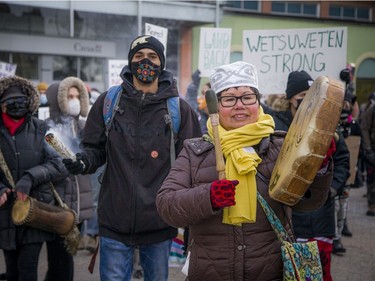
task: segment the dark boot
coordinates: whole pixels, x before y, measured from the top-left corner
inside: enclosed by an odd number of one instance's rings
[[[4,273],[0,273],[0,281],[6,281],[6,274]]]
[[[332,253],[338,255],[343,255],[346,251],[346,250],[340,240],[339,239],[337,240],[333,240],[333,246]]]
[[[342,235],[349,237],[352,237],[353,235],[352,233],[349,229],[347,225],[346,219],[344,225],[342,232]]]

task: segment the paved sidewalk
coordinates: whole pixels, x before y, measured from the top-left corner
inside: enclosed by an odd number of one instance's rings
[[[332,274],[334,281],[375,281],[375,217],[367,217],[365,214],[367,210],[367,204],[366,200],[363,196],[367,189],[363,187],[362,188],[352,189],[349,202],[348,219],[348,224],[350,229],[353,233],[353,238],[343,237],[342,241],[348,252],[343,256],[332,255]],[[99,260],[96,261],[96,265],[93,274],[90,274],[87,269],[91,256],[87,251],[79,251],[75,258],[75,281],[100,281],[98,268]],[[171,267],[168,281],[181,281],[186,280],[180,271],[182,268],[175,267]],[[43,249],[40,259],[39,280],[42,281],[46,271],[46,258],[45,249]],[[5,271],[3,256],[0,254],[0,273]],[[134,279],[131,281],[141,281],[141,279]]]
[[[370,217],[366,216],[367,206],[367,199],[362,196],[366,193],[366,187],[361,188],[351,189],[348,210],[348,225],[350,230],[353,234],[353,237],[343,237],[342,242],[347,251],[345,255],[343,256],[332,255],[332,271],[334,281],[375,281],[375,217]]]

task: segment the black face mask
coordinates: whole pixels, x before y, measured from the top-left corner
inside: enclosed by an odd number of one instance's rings
[[[296,109],[297,111],[300,106],[303,100],[304,99],[298,99],[296,100],[297,104]]]
[[[161,75],[161,68],[160,66],[153,63],[148,59],[146,58],[136,62],[131,63],[131,71],[134,76],[141,82],[145,84],[150,84]]]
[[[9,99],[3,102],[6,104],[6,114],[7,114],[14,119],[19,119],[25,116],[29,111],[28,107],[29,103],[29,99],[25,97],[18,97],[20,98]]]

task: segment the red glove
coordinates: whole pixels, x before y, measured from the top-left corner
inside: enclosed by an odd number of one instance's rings
[[[332,138],[330,146],[327,151],[324,159],[320,168],[320,169],[324,167],[328,164],[330,158],[336,150],[336,144],[334,138]]]
[[[231,180],[217,180],[212,183],[210,190],[210,196],[211,202],[213,209],[218,209],[226,207],[235,205],[235,199],[234,201],[235,191],[235,186],[238,185],[239,181],[237,180],[229,181]]]

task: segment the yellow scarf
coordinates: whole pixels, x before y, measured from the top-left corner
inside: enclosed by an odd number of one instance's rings
[[[230,180],[238,180],[239,184],[236,187],[236,192],[235,197],[236,205],[224,208],[223,213],[223,223],[237,225],[244,223],[253,223],[256,221],[257,191],[255,175],[256,175],[256,169],[261,160],[253,148],[253,146],[258,144],[262,138],[267,137],[274,132],[275,125],[273,118],[269,115],[264,113],[260,106],[258,119],[256,123],[249,124],[237,129],[227,131],[219,123],[218,127],[223,154],[226,160],[226,177]],[[209,137],[213,138],[212,126],[209,119],[207,123]]]

